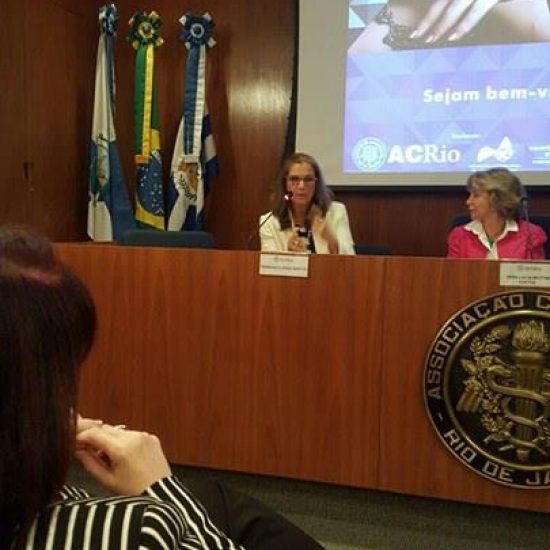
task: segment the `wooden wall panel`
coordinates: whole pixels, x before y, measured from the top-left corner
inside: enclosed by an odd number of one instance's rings
[[[499,485],[472,472],[451,455],[439,440],[430,422],[424,405],[422,384],[425,357],[439,328],[462,307],[489,294],[502,291],[498,278],[498,263],[493,262],[391,258],[387,262],[386,283],[394,291],[387,295],[384,325],[388,329],[384,332],[381,393],[383,397],[380,419],[381,448],[379,489],[432,497],[447,498],[472,502],[547,511],[549,503],[548,490],[520,490]]]
[[[27,159],[27,109],[26,92],[28,81],[27,61],[25,49],[27,8],[26,2],[12,0],[2,3],[2,12],[5,23],[0,38],[0,75],[2,75],[2,90],[0,94],[0,173],[0,223],[24,223],[28,221],[27,197],[27,187],[25,179],[25,163]]]
[[[311,257],[310,279],[263,277],[257,274],[258,256],[255,252],[128,248],[114,246],[66,244],[57,246],[61,255],[87,283],[96,299],[100,324],[96,346],[83,371],[80,408],[84,414],[145,429],[160,436],[170,459],[177,463],[321,481],[433,497],[550,512],[547,491],[514,489],[493,483],[466,468],[445,449],[432,428],[423,404],[422,385],[425,354],[442,324],[458,310],[474,300],[498,291],[498,262],[467,261],[421,258]]]
[[[62,2],[30,0],[28,49],[29,59],[29,123],[28,132],[30,161],[33,166],[30,185],[29,220],[32,225],[56,240],[80,240],[85,238],[85,222],[87,213],[89,150],[98,29],[96,1],[88,3],[89,10],[83,10],[82,5],[74,7]]]
[[[195,0],[184,7],[198,13],[209,10],[217,23],[215,34],[218,45],[208,53],[209,70],[207,90],[221,166],[221,173],[207,202],[207,228],[212,231],[221,247],[235,249],[260,247],[255,232],[257,216],[268,208],[269,188],[274,179],[283,150],[291,90],[294,33],[296,26],[294,19],[294,0],[247,2],[243,0],[228,2]],[[349,209],[352,229],[356,242],[385,244],[390,246],[396,255],[443,256],[446,251],[446,238],[451,218],[458,212],[464,211],[465,191],[460,189],[442,192],[338,192],[337,196]],[[164,22],[162,33],[167,43],[158,50],[158,67],[165,166],[169,164],[176,131],[182,91],[181,75],[186,54],[177,38],[179,32],[177,20],[183,13],[182,8],[168,0],[157,2],[156,8]],[[131,142],[131,91],[129,87],[133,72],[133,57],[128,47],[119,39],[118,52],[121,85],[120,92],[119,129],[126,143]],[[533,194],[532,211],[540,213],[550,212],[550,194],[544,190]],[[124,23],[134,10],[143,7],[134,1],[124,1],[117,4],[121,13],[121,36],[125,35]],[[125,166],[132,187],[132,168],[131,151],[124,149]]]
[[[251,252],[133,249],[93,245],[59,245],[60,252],[93,291],[101,323],[95,349],[83,373],[81,411],[158,433],[173,462],[368,486],[376,482],[378,447],[379,371],[381,329],[378,322],[383,308],[383,260],[362,258],[354,265],[345,257],[313,258],[309,280],[257,276],[257,254]],[[328,289],[326,273],[338,273]]]
[[[264,0],[248,1],[194,0],[183,5],[167,0],[158,0],[154,7],[164,21],[161,31],[165,44],[156,50],[163,161],[167,181],[174,142],[181,114],[183,94],[183,71],[187,51],[179,38],[181,26],[177,20],[188,11],[201,14],[209,10],[216,24],[214,34],[217,44],[208,54],[207,99],[211,114],[221,173],[215,182],[206,204],[207,228],[214,233],[221,248],[245,248],[248,236],[255,231],[259,214],[267,209],[269,189],[283,153],[290,103],[293,54],[294,16],[292,2]],[[123,40],[128,28],[126,23],[134,11],[145,8],[134,0],[117,1],[120,16],[117,61],[119,80],[119,107],[117,123],[125,170],[130,186],[133,190],[132,127],[134,53]]]
[[[93,93],[93,73],[95,49],[97,42],[97,8],[102,2],[89,0],[84,4],[58,0],[7,0],[2,3],[2,11],[8,23],[1,39],[0,67],[4,83],[0,101],[0,125],[3,129],[0,144],[0,160],[2,165],[0,223],[24,223],[41,230],[54,239],[76,240],[84,238],[86,218],[88,151]]]
[[[415,191],[403,192],[359,192],[339,192],[336,196],[347,205],[352,232],[356,243],[363,244],[384,244],[390,246],[393,253],[397,255],[442,257],[446,255],[446,239],[452,218],[458,213],[467,212],[465,204],[467,194],[465,189],[430,192]],[[529,214],[550,214],[550,190],[546,186],[542,189],[530,190]]]
[[[117,1],[120,18],[115,50],[118,88],[117,131],[127,185],[133,195],[134,184],[133,147],[133,94],[134,52],[125,41],[128,20],[135,10],[156,8],[163,20],[162,34],[166,43],[156,51],[164,170],[166,181],[182,103],[182,75],[186,53],[179,39],[180,28],[178,20],[185,11],[200,13],[209,10],[216,21],[215,36],[218,45],[209,52],[207,93],[221,170],[206,204],[207,226],[223,249],[259,248],[256,230],[258,215],[268,209],[269,189],[283,153],[290,102],[295,27],[295,0],[230,0],[194,0],[182,5],[170,0],[158,0],[154,6],[145,6],[133,0]],[[4,199],[0,205],[0,221],[31,221],[55,240],[76,240],[85,239],[89,153],[88,144],[91,121],[96,48],[98,39],[97,10],[102,1],[86,0],[74,3],[69,0],[4,0],[3,9],[13,21],[25,21],[23,33],[15,24],[4,33],[0,63],[7,85],[0,99],[0,124],[11,132],[2,134],[0,152],[5,162],[0,185]],[[338,198],[347,204],[354,238],[360,244],[375,243],[388,245],[398,255],[443,256],[450,218],[464,207],[464,190],[441,192],[337,192]],[[532,193],[531,213],[550,213],[550,193],[547,187]],[[33,180],[28,184],[21,180],[24,160],[34,163]],[[28,104],[29,118],[24,115]]]

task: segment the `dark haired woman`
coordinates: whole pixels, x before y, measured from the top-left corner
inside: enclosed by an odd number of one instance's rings
[[[0,493],[0,549],[53,550],[126,550],[233,549],[240,548],[214,524],[198,499],[172,474],[157,437],[148,433],[123,429],[95,420],[84,419],[75,414],[79,368],[92,346],[96,325],[95,309],[90,294],[80,280],[55,258],[51,245],[45,238],[26,231],[0,228]],[[234,492],[219,491],[219,507],[214,510],[225,522],[228,532],[249,549],[266,550],[285,548],[320,550],[320,546],[283,518],[258,507],[247,498],[232,500]],[[117,496],[92,498],[80,489],[64,485],[74,451],[95,479]]]
[[[334,201],[332,193],[325,183],[320,167],[314,158],[304,153],[294,153],[284,163],[276,182],[272,197],[272,211],[261,216],[259,225],[262,251],[289,252],[311,252],[321,254],[354,254],[354,244],[345,207],[342,203]]]

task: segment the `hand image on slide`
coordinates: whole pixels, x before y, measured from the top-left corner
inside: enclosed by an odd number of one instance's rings
[[[377,8],[376,16],[366,26],[362,32],[349,48],[351,54],[366,52],[460,46],[465,45],[540,42],[550,41],[550,10],[547,0],[390,0],[370,5],[368,9]],[[363,3],[357,0],[352,3],[355,8]]]

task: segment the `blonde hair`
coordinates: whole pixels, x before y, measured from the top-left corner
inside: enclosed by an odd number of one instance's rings
[[[519,215],[520,207],[524,191],[523,184],[517,176],[505,168],[494,168],[487,170],[473,173],[467,180],[467,187],[469,191],[474,190],[482,191],[488,193],[493,206],[498,213],[505,219],[516,219]]]

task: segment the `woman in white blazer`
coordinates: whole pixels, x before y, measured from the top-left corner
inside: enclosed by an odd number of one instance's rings
[[[331,254],[354,254],[354,244],[350,229],[346,208],[343,204],[333,200],[333,194],[326,184],[317,161],[309,155],[302,153],[294,153],[284,162],[276,182],[272,198],[272,210],[260,216],[260,235],[262,251]]]

